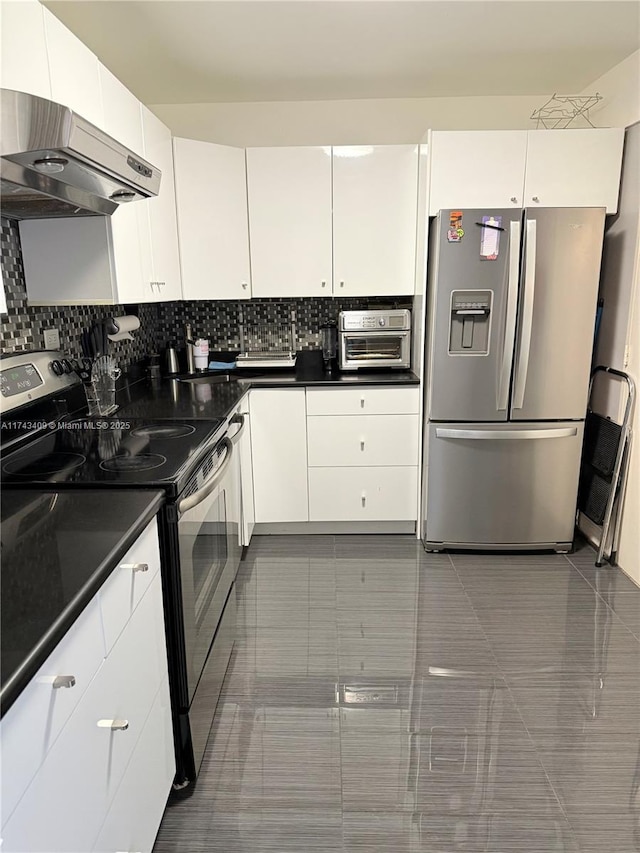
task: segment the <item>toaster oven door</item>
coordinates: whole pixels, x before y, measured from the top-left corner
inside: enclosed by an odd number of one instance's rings
[[[340,339],[339,366],[341,370],[355,370],[362,367],[387,367],[410,368],[410,330],[401,331],[341,332]]]

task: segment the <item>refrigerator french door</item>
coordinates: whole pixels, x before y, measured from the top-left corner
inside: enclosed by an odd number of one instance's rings
[[[605,214],[604,209],[555,209],[441,211],[433,227],[429,281],[427,375],[427,415],[423,534],[425,548],[549,548],[566,551],[572,543],[584,418],[586,409]]]

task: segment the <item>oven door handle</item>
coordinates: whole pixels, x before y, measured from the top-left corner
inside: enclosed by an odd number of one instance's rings
[[[246,425],[246,413],[240,413],[240,412],[233,415],[230,420],[230,424],[238,424],[239,428],[234,434],[231,438],[231,441],[234,445],[238,443],[240,437],[243,432]]]
[[[198,491],[179,501],[177,505],[178,512],[181,514],[193,508],[205,500],[218,485],[225,475],[231,463],[233,452],[233,444],[226,436],[222,441],[226,448],[227,452],[224,460],[222,464]]]

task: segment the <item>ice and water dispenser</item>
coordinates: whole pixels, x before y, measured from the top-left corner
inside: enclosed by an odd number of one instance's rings
[[[454,290],[451,295],[451,307],[449,341],[449,355],[487,355],[489,351],[489,335],[491,306],[493,294],[491,290]]]

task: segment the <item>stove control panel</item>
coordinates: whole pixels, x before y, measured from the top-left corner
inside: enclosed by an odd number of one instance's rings
[[[44,350],[32,350],[0,356],[0,410],[4,413],[8,412],[60,390],[79,384],[81,380],[75,373],[69,360],[60,351]]]

